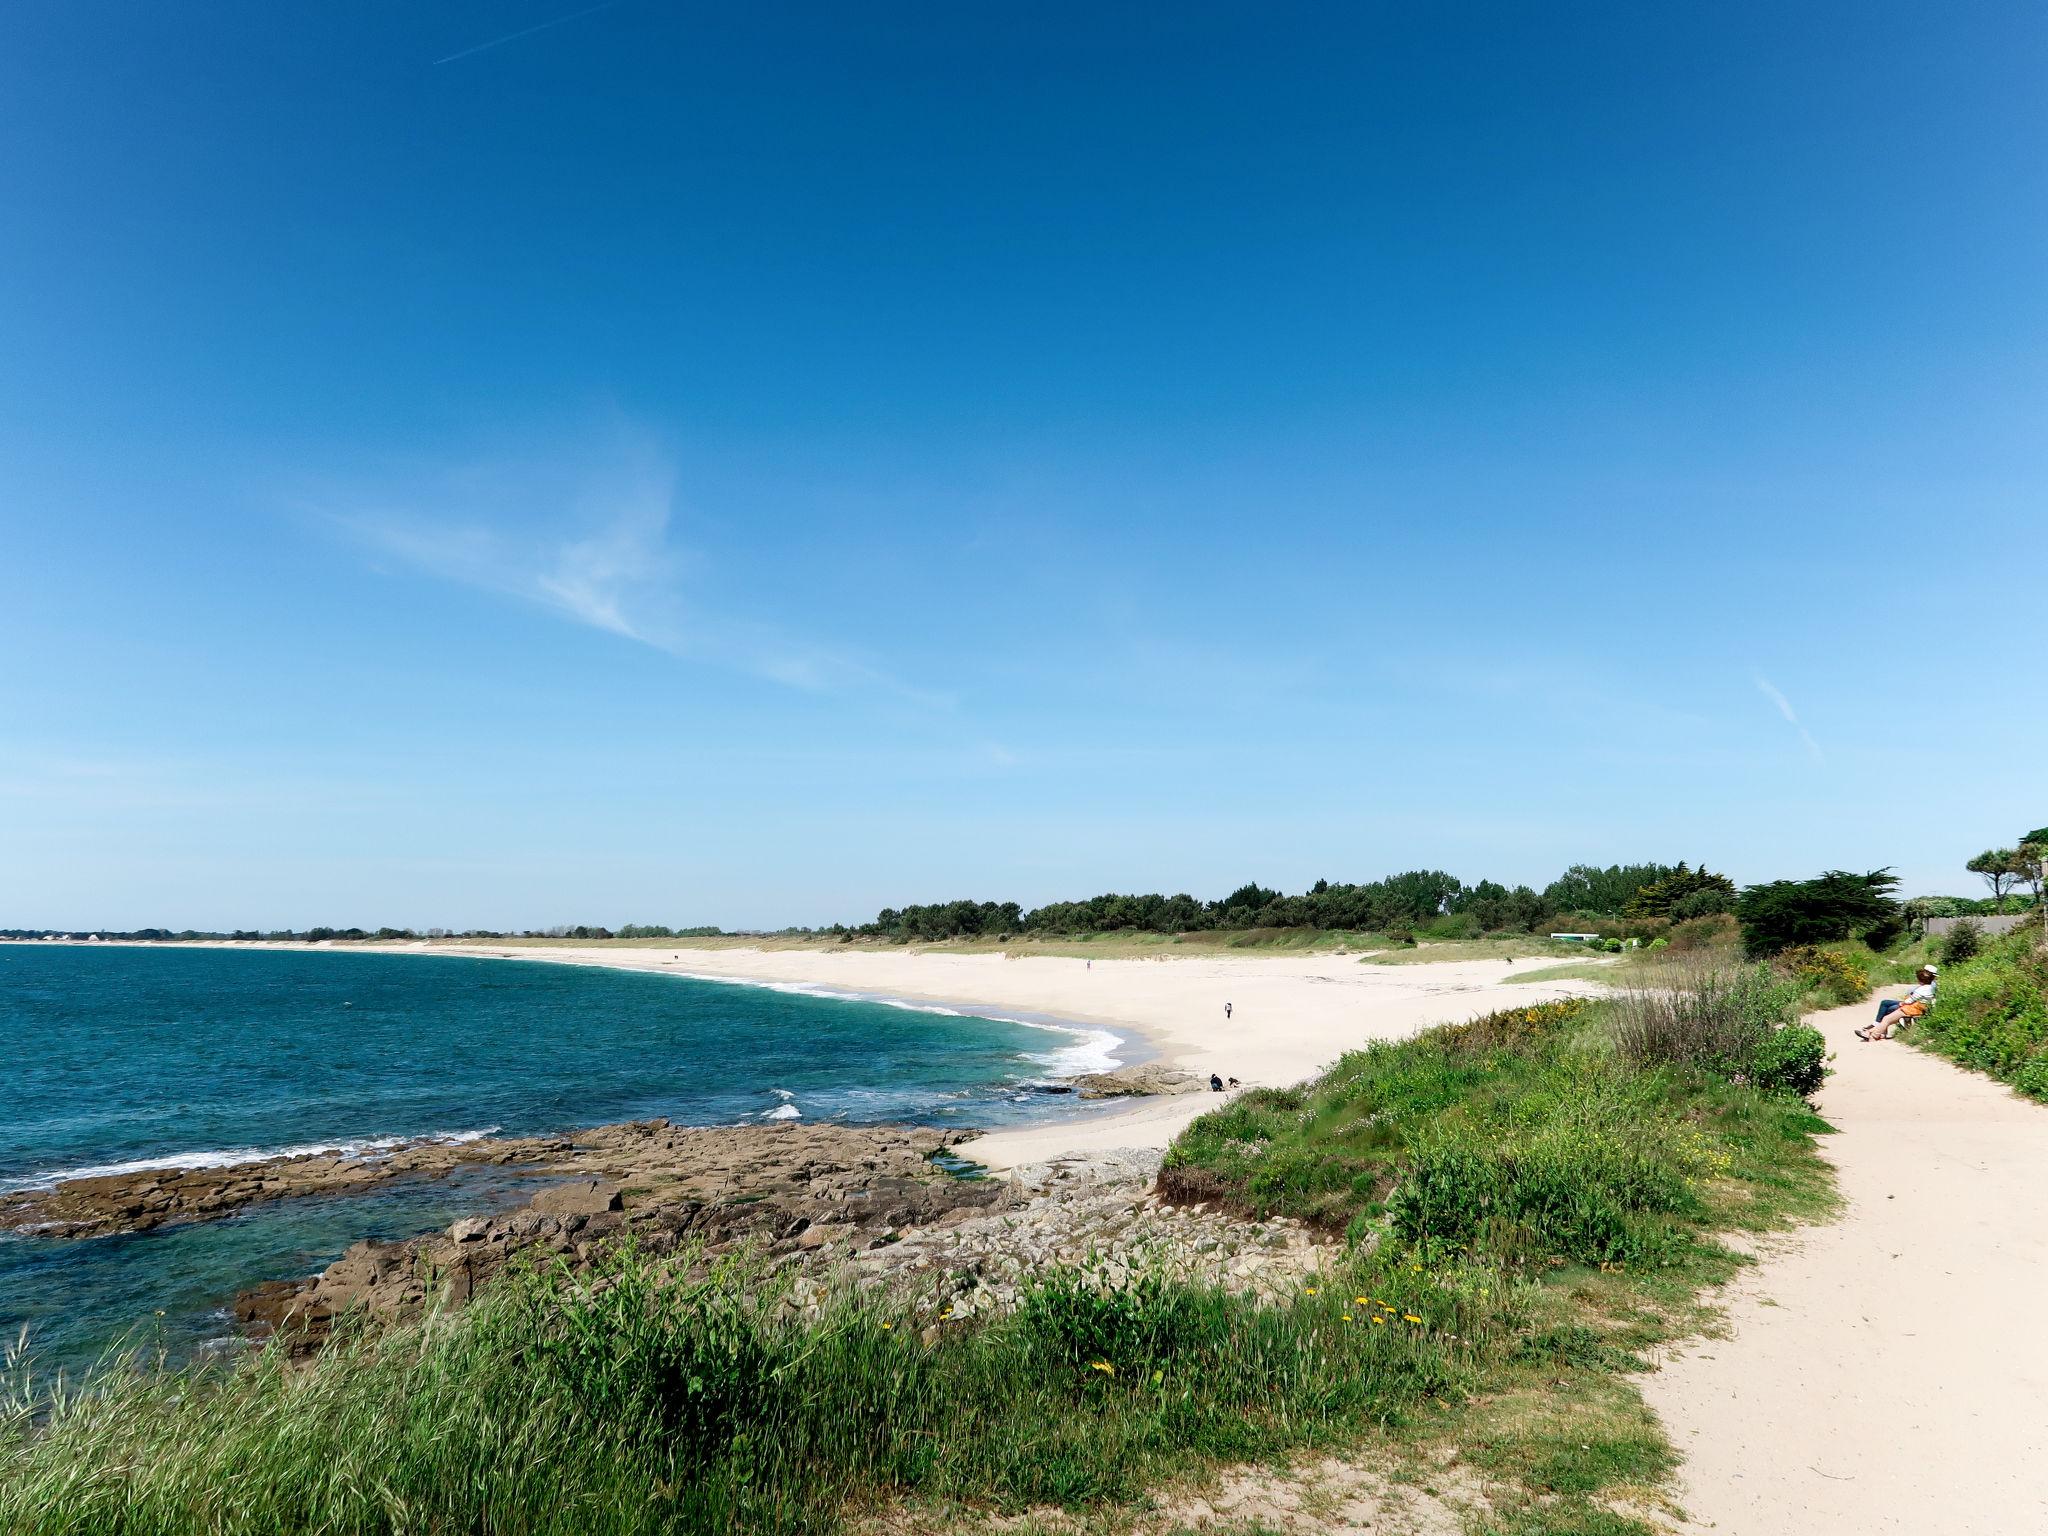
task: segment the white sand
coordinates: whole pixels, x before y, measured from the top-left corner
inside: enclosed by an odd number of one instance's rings
[[[1498,960],[1380,966],[1349,956],[1223,956],[1098,959],[864,949],[646,949],[435,944],[431,953],[480,955],[807,984],[967,1008],[978,1007],[1102,1026],[1134,1040],[1122,1059],[1157,1058],[1201,1075],[1235,1076],[1248,1086],[1286,1086],[1313,1075],[1348,1049],[1491,1010],[1598,990],[1581,981],[1506,985],[1512,967]],[[1216,1104],[1213,1095],[1201,1094],[1141,1102],[1128,1111],[998,1132],[962,1148],[977,1160],[1001,1169],[1064,1154],[1120,1147],[1164,1147],[1187,1121]]]
[[[1875,1010],[1862,1004],[1815,1016],[1839,1056],[1821,1106],[1840,1133],[1822,1144],[1838,1169],[1846,1208],[1840,1221],[1796,1233],[1728,1289],[1729,1338],[1694,1343],[1643,1384],[1684,1458],[1681,1500],[1695,1525],[1736,1536],[2007,1535],[2048,1531],[2048,1331],[2041,1312],[2048,1285],[2048,1110],[1899,1042],[1864,1045],[1851,1032]]]

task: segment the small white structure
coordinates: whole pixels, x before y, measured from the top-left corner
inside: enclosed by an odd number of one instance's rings
[[[1601,936],[1594,933],[1551,933],[1548,937],[1554,941],[1575,942],[1590,942],[1597,941]]]

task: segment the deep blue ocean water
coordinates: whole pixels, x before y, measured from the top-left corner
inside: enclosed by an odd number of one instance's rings
[[[1030,1085],[1103,1065],[1113,1040],[1040,1022],[934,1010],[887,1001],[558,964],[383,953],[0,945],[0,1189],[135,1165],[219,1163],[297,1147],[373,1148],[383,1139],[554,1131],[659,1115],[692,1125],[793,1117],[991,1126],[1071,1107]],[[358,1237],[401,1237],[439,1228],[467,1212],[524,1198],[502,1174],[479,1172],[455,1180],[392,1184],[363,1194],[255,1208],[232,1220],[82,1241],[0,1235],[0,1336],[12,1341],[24,1326],[41,1368],[80,1366],[117,1340],[163,1345],[180,1355],[224,1336],[223,1304],[247,1284],[321,1269]]]

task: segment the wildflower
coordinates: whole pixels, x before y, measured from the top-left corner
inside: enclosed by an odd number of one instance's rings
[[[1163,1369],[1155,1369],[1151,1379],[1154,1385],[1162,1384],[1163,1380]]]
[[[1307,1287],[1304,1291],[1304,1295],[1313,1296],[1318,1294],[1317,1288],[1313,1287]]]
[[[1383,1325],[1386,1320],[1385,1315],[1376,1315],[1371,1318],[1371,1322],[1375,1325]]]
[[[1354,1298],[1354,1304],[1362,1306],[1369,1304],[1369,1298],[1362,1296],[1358,1296]]]
[[[895,1325],[891,1322],[884,1321],[881,1325],[882,1330],[892,1330]]]
[[[1423,1318],[1411,1313],[1403,1313],[1404,1321],[1414,1324],[1419,1324],[1423,1322]]]
[[[1342,1320],[1348,1323],[1354,1320],[1353,1314],[1347,1312],[1342,1315]]]
[[[1089,1363],[1088,1370],[1100,1372],[1115,1378],[1117,1373],[1114,1365],[1106,1360],[1098,1360]]]

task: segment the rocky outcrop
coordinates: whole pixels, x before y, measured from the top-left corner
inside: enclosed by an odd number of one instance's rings
[[[1156,1062],[1115,1068],[1109,1071],[1079,1076],[1072,1081],[1080,1098],[1097,1099],[1120,1096],[1148,1096],[1171,1095],[1202,1091],[1209,1086],[1204,1080],[1192,1074]]]
[[[642,1251],[658,1257],[695,1244],[714,1254],[745,1241],[773,1255],[815,1252],[854,1253],[892,1242],[903,1233],[1006,1207],[1019,1197],[1010,1183],[950,1176],[932,1164],[931,1156],[966,1134],[908,1127],[762,1126],[691,1129],[655,1120],[578,1135],[576,1152],[555,1158],[585,1175],[541,1190],[521,1210],[460,1220],[444,1232],[400,1242],[358,1242],[320,1276],[254,1287],[237,1298],[234,1315],[254,1335],[285,1330],[298,1350],[317,1347],[339,1315],[355,1307],[382,1321],[414,1315],[431,1299],[460,1305],[520,1256],[587,1264],[600,1245],[630,1235]]]
[[[876,1173],[922,1170],[926,1158],[965,1135],[902,1127],[860,1128],[828,1124],[687,1128],[658,1119],[602,1126],[565,1137],[491,1138],[466,1142],[422,1141],[371,1154],[280,1157],[223,1168],[148,1171],[65,1181],[50,1188],[0,1194],[0,1229],[32,1229],[41,1237],[78,1237],[146,1231],[174,1223],[223,1218],[256,1203],[358,1190],[394,1179],[439,1177],[464,1167],[490,1166],[525,1175],[573,1178],[579,1183],[542,1192],[543,1216],[595,1216],[622,1209],[629,1186],[664,1200],[676,1194],[704,1200],[774,1182],[798,1166],[850,1189]]]
[[[1290,1294],[1321,1269],[1332,1250],[1329,1237],[1290,1219],[1246,1220],[1221,1205],[1175,1204],[1155,1192],[1160,1154],[1139,1149],[1063,1159],[1022,1169],[1007,1181],[950,1178],[928,1167],[914,1175],[863,1168],[864,1180],[803,1162],[798,1148],[797,1159],[763,1170],[767,1188],[738,1184],[711,1200],[651,1197],[622,1189],[620,1208],[552,1214],[541,1197],[517,1213],[458,1221],[447,1232],[403,1243],[357,1243],[320,1277],[253,1288],[238,1298],[234,1312],[247,1331],[259,1337],[282,1329],[298,1353],[318,1348],[339,1316],[357,1307],[375,1321],[415,1316],[433,1298],[459,1306],[522,1254],[582,1266],[607,1242],[630,1235],[643,1252],[662,1257],[692,1244],[708,1259],[745,1242],[776,1265],[797,1267],[780,1304],[795,1312],[816,1311],[836,1286],[895,1287],[930,1311],[929,1327],[1013,1309],[1035,1274],[1056,1265],[1075,1266],[1108,1286],[1144,1270],[1271,1299]],[[570,1192],[594,1206],[607,1191],[578,1184]],[[880,1133],[883,1157],[887,1166],[890,1131]]]
[[[888,1285],[907,1291],[930,1309],[930,1327],[1012,1309],[1035,1275],[1054,1266],[1072,1266],[1109,1287],[1143,1271],[1272,1299],[1292,1294],[1321,1269],[1333,1251],[1330,1237],[1290,1219],[1247,1220],[1221,1204],[1177,1204],[1160,1197],[1154,1186],[1161,1160],[1157,1151],[1132,1149],[1071,1157],[1020,1169],[1013,1180],[1016,1201],[1002,1209],[908,1232],[889,1245],[845,1253],[840,1264],[811,1263],[789,1290],[783,1305],[800,1310],[817,1306],[833,1284]]]

